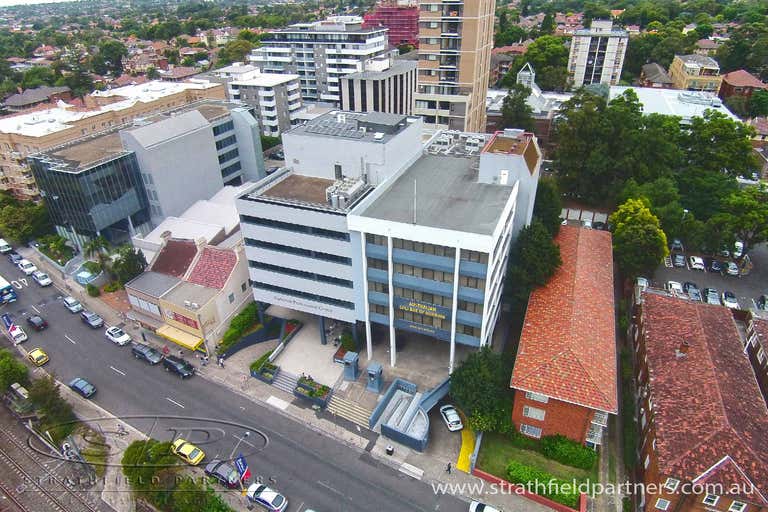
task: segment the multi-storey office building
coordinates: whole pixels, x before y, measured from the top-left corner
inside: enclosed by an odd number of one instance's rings
[[[577,88],[586,85],[598,83],[610,85],[617,85],[620,79],[629,36],[627,31],[620,29],[614,29],[611,21],[594,20],[589,29],[580,29],[575,32],[571,41],[568,69],[569,79],[572,85]]]
[[[203,80],[171,83],[157,81],[117,88],[105,91],[95,91],[84,99],[85,107],[81,108],[62,102],[51,108],[0,118],[0,190],[8,190],[21,199],[38,199],[40,195],[26,159],[28,155],[65,144],[84,137],[122,126],[128,126],[137,118],[172,109],[206,98],[224,99],[225,91],[222,85]]]
[[[264,72],[297,74],[300,78],[301,94],[304,100],[340,102],[340,80],[342,76],[359,71],[383,69],[386,64],[387,42],[387,28],[362,28],[362,18],[355,16],[334,16],[322,21],[295,24],[285,29],[271,32],[260,48],[254,49],[250,57],[251,62]]]
[[[416,98],[416,114],[421,115],[427,125],[434,128],[478,132],[485,130],[485,101],[490,73],[490,58],[493,45],[493,33],[495,0],[420,0],[419,37],[419,88]]]
[[[283,135],[287,167],[255,185],[237,200],[255,299],[318,315],[322,323],[327,318],[365,325],[368,358],[373,358],[373,339],[381,328],[388,332],[391,364],[395,364],[397,332],[419,333],[447,342],[450,347],[449,368],[453,366],[456,343],[477,347],[490,344],[498,315],[509,246],[516,235],[516,227],[531,217],[541,157],[534,137],[517,131],[491,135],[450,132],[437,134],[424,149],[418,139],[422,120],[377,113],[360,114],[344,112],[324,116]],[[496,157],[507,162],[501,169]]]
[[[385,71],[364,71],[347,75],[341,78],[341,103],[342,109],[358,112],[381,112],[405,115],[413,115],[415,96],[417,88],[417,63],[413,61],[401,60],[393,60],[391,64]]]

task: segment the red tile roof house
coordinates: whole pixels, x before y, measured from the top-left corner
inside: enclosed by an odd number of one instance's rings
[[[512,421],[523,434],[536,438],[557,434],[594,447],[602,443],[603,429],[607,426],[607,415],[618,413],[616,341],[614,311],[612,246],[609,232],[562,225],[555,241],[560,247],[562,264],[547,284],[531,293],[510,385],[514,390]]]
[[[642,296],[634,327],[639,419],[641,430],[638,472],[645,489],[640,499],[642,511],[703,511],[751,512],[768,510],[768,412],[731,311],[727,308],[674,298],[657,291],[645,291]]]
[[[722,76],[722,83],[718,94],[723,99],[733,96],[741,96],[749,99],[755,90],[768,90],[768,84],[764,83],[759,79],[745,70],[741,69],[727,73]]]

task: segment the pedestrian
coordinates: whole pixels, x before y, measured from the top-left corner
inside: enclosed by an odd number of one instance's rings
[[[180,358],[183,357],[183,349],[179,349],[179,356]]]
[[[452,465],[449,461],[446,467],[446,472],[449,474],[451,474],[452,469]]]
[[[224,358],[221,356],[219,356],[218,361],[218,365],[222,368],[224,368]]]
[[[162,351],[165,356],[169,355],[170,351],[169,347],[166,345],[165,345],[162,350]]]

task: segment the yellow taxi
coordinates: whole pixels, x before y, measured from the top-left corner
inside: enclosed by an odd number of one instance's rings
[[[35,348],[28,353],[27,358],[30,362],[36,366],[42,366],[48,362],[49,358],[45,352],[40,348]]]
[[[176,455],[188,464],[194,466],[199,464],[205,457],[205,453],[194,445],[183,439],[179,438],[172,443],[171,452]]]

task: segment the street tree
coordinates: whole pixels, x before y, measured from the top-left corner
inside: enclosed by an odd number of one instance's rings
[[[254,47],[254,44],[249,41],[242,39],[236,39],[229,42],[224,45],[219,52],[218,57],[218,64],[229,64],[233,62],[237,62],[244,61],[246,57]]]
[[[28,382],[28,368],[14,357],[12,353],[4,349],[0,349],[0,393],[4,392],[14,383],[19,383],[25,386]]]
[[[739,187],[735,178],[723,172],[709,172],[693,168],[683,170],[676,178],[681,197],[681,203],[688,209],[700,220],[706,221],[711,217],[721,211],[721,202]]]
[[[527,100],[531,93],[531,89],[521,84],[515,84],[508,92],[507,96],[504,98],[501,111],[502,115],[502,123],[504,128],[516,128],[523,129],[527,131],[533,131],[534,126],[533,113],[532,108],[528,105]]]
[[[614,258],[626,277],[633,277],[653,270],[668,253],[666,236],[660,226],[658,218],[652,214],[645,199],[628,199],[610,216],[609,221],[613,227],[613,242]]]
[[[534,218],[530,225],[522,229],[517,240],[511,250],[509,262],[508,293],[517,307],[526,303],[531,291],[546,284],[562,263],[559,246],[553,241],[552,236],[541,220]]]
[[[748,175],[757,170],[757,163],[752,152],[751,139],[754,133],[754,129],[742,123],[735,121],[721,112],[707,109],[702,116],[696,116],[691,119],[689,127],[681,139],[685,150],[685,159],[688,168],[718,173],[725,172],[733,176]]]
[[[569,51],[565,46],[563,38],[549,35],[545,35],[538,38],[530,44],[525,54],[517,57],[510,68],[509,72],[501,84],[510,88],[516,81],[517,72],[529,61],[537,73],[536,83],[544,90],[564,90],[567,86],[567,67]]]
[[[533,214],[535,218],[539,219],[553,238],[558,232],[561,224],[562,202],[558,185],[554,178],[540,178],[537,188]]]
[[[95,72],[102,75],[109,74],[116,77],[121,75],[123,69],[122,58],[128,54],[127,49],[123,43],[119,41],[110,39],[102,42],[98,47],[98,52],[93,59],[92,65]]]
[[[756,187],[748,187],[731,194],[723,202],[723,211],[731,217],[727,222],[736,238],[744,243],[743,255],[756,245],[768,239],[768,193]]]
[[[112,270],[120,284],[125,284],[143,272],[147,265],[146,259],[141,251],[129,245],[125,245],[119,249],[118,256],[113,263]]]
[[[755,117],[768,116],[768,90],[757,90],[752,93],[749,104],[749,113],[751,117]]]

